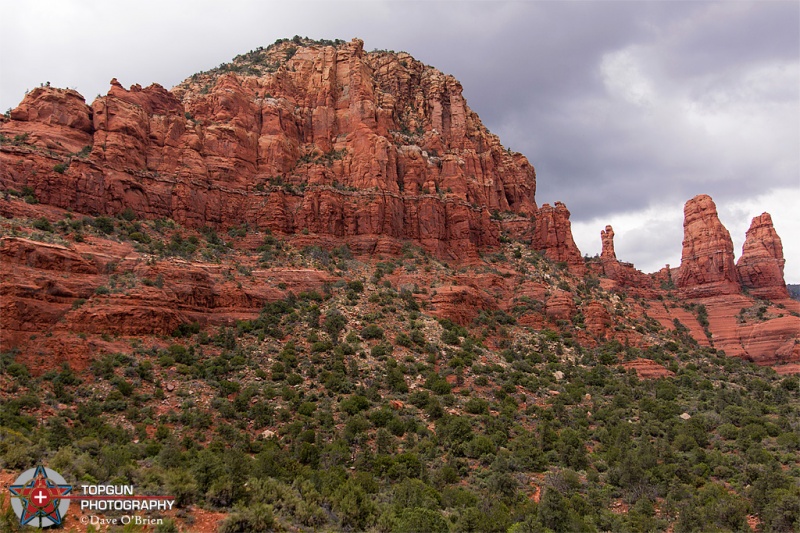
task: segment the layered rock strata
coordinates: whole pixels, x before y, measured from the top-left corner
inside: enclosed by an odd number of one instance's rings
[[[729,233],[719,219],[715,203],[708,195],[699,195],[686,202],[684,209],[684,235],[681,262],[676,285],[684,296],[693,298],[729,294],[740,293],[740,275],[734,263],[733,244]]]
[[[590,346],[612,339],[636,346],[647,346],[655,325],[694,337],[698,343],[764,364],[791,365],[800,359],[798,303],[786,300],[772,304],[752,297],[782,299],[786,294],[782,245],[767,214],[754,218],[738,264],[734,265],[732,242],[709,196],[699,196],[686,203],[681,267],[646,276],[616,257],[611,225],[602,230],[603,252],[589,267],[604,289],[637,296],[642,308],[610,306],[607,299],[582,301],[589,293],[585,262],[573,239],[569,212],[564,204],[535,206],[535,171],[522,155],[506,151],[466,105],[459,82],[403,53],[364,52],[361,42],[322,44],[300,40],[254,51],[210,72],[196,75],[169,91],[158,85],[123,87],[114,79],[108,93],[88,106],[78,92],[48,87],[35,88],[8,117],[0,116],[0,213],[7,219],[72,219],[72,213],[116,215],[132,209],[140,219],[171,218],[185,226],[246,227],[249,238],[260,240],[264,229],[290,236],[293,247],[351,245],[354,251],[396,255],[408,239],[444,258],[473,259],[481,247],[498,245],[501,234],[530,244],[572,274],[495,265],[490,272],[474,270],[437,280],[436,290],[416,293],[432,314],[469,326],[501,310],[514,316],[521,327],[577,329],[576,338]],[[256,316],[265,303],[307,290],[319,290],[339,280],[327,271],[295,267],[263,268],[254,263],[251,274],[233,281],[231,265],[172,259],[157,261],[114,239],[91,235],[84,241],[49,243],[19,237],[12,221],[0,245],[0,344],[22,349],[21,359],[40,369],[65,362],[84,369],[96,354],[122,349],[103,337],[167,335],[186,322],[218,327]],[[109,289],[112,269],[143,281],[163,280],[163,286],[145,282],[125,290]],[[391,278],[397,287],[434,286],[425,274],[409,271]],[[672,300],[675,295],[705,306],[708,324],[701,324],[699,313]]]
[[[769,299],[781,299],[790,297],[784,279],[784,259],[782,242],[774,228],[770,213],[763,213],[753,218],[750,228],[747,232],[741,256],[737,262],[736,267],[741,278],[742,286],[747,288],[752,295]]]
[[[584,260],[572,237],[569,209],[561,202],[556,202],[554,206],[543,204],[536,214],[536,220],[532,244],[533,248],[542,252],[544,256],[555,262],[565,263],[572,272],[579,274],[583,274],[585,270]]]
[[[169,92],[157,84],[144,88],[134,84],[128,91],[113,79],[110,91],[87,107],[79,93],[46,87],[33,90],[0,128],[6,140],[0,153],[0,184],[5,188],[33,188],[39,201],[84,213],[114,215],[129,207],[143,218],[169,218],[191,227],[210,225],[224,228],[244,224],[285,233],[307,232],[338,238],[361,251],[372,251],[381,237],[415,241],[439,255],[456,258],[474,255],[479,247],[499,244],[499,233],[491,212],[511,212],[527,216],[535,213],[535,171],[522,154],[507,151],[467,105],[458,81],[401,53],[366,53],[360,40],[333,45],[288,41],[242,56],[212,72],[196,75]]]

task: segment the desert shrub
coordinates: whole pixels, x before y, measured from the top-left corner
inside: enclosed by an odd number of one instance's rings
[[[370,324],[362,329],[361,334],[362,339],[366,340],[375,339],[382,339],[384,335],[383,329],[378,326],[374,324]]]

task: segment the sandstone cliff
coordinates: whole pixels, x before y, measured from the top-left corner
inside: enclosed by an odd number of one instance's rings
[[[226,228],[243,224],[285,233],[306,232],[338,238],[360,251],[373,251],[381,237],[417,241],[427,249],[447,258],[474,255],[478,247],[498,244],[497,224],[488,216],[495,210],[528,215],[535,212],[535,171],[523,155],[507,151],[466,104],[459,81],[402,53],[365,52],[361,40],[327,45],[301,40],[280,42],[267,49],[254,51],[210,72],[196,75],[169,92],[159,85],[126,89],[113,79],[110,91],[88,107],[78,93],[43,86],[29,93],[0,130],[8,141],[0,155],[0,184],[5,188],[32,188],[41,202],[85,213],[115,215],[129,207],[143,218],[169,218],[191,227],[210,225]]]

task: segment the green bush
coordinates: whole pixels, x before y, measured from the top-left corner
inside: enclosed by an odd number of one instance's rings
[[[361,334],[362,339],[366,340],[375,339],[382,339],[384,335],[383,329],[376,325],[371,324],[362,329]]]
[[[438,533],[449,533],[449,528],[447,522],[440,512],[431,509],[423,508],[406,508],[401,511],[395,519],[391,529],[391,533],[415,533],[419,532]]]
[[[456,346],[460,344],[460,339],[457,333],[453,331],[449,330],[444,330],[441,335],[441,340],[445,343],[450,345],[454,345]]]
[[[364,289],[364,285],[362,281],[358,280],[355,280],[347,282],[347,289],[353,291],[357,293],[363,293]]]
[[[99,231],[107,235],[113,233],[114,229],[114,220],[108,217],[101,216],[96,218],[92,221],[92,225]]]
[[[486,400],[479,398],[470,398],[465,404],[464,408],[466,412],[473,414],[488,414],[488,403]]]
[[[223,522],[219,529],[219,533],[266,533],[274,531],[275,523],[272,506],[261,503],[257,503],[247,507],[239,508],[233,511]]]
[[[368,409],[370,405],[369,400],[365,397],[360,395],[353,395],[339,403],[340,410],[352,416],[361,411]]]
[[[41,231],[51,232],[53,231],[53,227],[50,222],[45,218],[43,217],[36,220],[32,223],[32,227]]]

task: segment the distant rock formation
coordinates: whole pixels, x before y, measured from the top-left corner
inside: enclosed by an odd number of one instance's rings
[[[601,259],[606,260],[611,260],[615,261],[617,260],[614,248],[614,232],[611,225],[606,225],[604,230],[601,230],[601,238],[602,246]]]
[[[649,294],[653,286],[653,280],[648,276],[636,269],[632,263],[624,262],[619,261],[616,256],[614,246],[614,231],[611,225],[606,225],[604,230],[601,230],[602,251],[600,257],[600,269],[598,273],[616,282],[617,286],[629,289],[638,294]]]
[[[684,234],[682,256],[676,286],[685,297],[695,298],[727,294],[735,294],[741,291],[739,273],[734,262],[733,243],[728,231],[719,220],[715,204],[709,195],[699,195],[686,202],[684,209]]]
[[[753,218],[750,228],[747,232],[741,255],[736,265],[741,278],[742,286],[747,288],[752,295],[769,299],[780,299],[789,297],[784,277],[784,261],[782,242],[774,228],[770,214],[765,212]]]
[[[570,271],[582,274],[585,270],[584,260],[572,237],[569,209],[561,202],[556,202],[554,207],[544,203],[536,213],[536,221],[532,245],[534,249],[541,251],[545,256],[553,261],[566,263]]]

